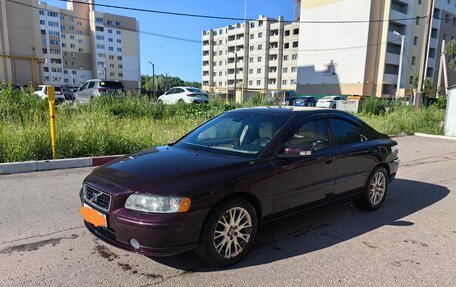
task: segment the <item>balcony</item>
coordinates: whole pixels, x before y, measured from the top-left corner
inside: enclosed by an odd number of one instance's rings
[[[399,65],[400,55],[395,54],[391,53],[386,53],[385,62],[385,63],[397,65],[398,63]]]
[[[270,40],[271,44],[273,42],[279,42],[279,35],[273,35],[271,37],[270,35]]]

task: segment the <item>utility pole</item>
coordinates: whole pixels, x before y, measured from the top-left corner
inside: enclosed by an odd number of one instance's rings
[[[397,82],[397,86],[396,90],[395,99],[399,98],[400,94],[401,81],[403,60],[404,44],[405,40],[405,36],[401,34],[396,31],[393,32],[393,33],[401,38],[401,47],[399,65],[398,78]]]
[[[104,68],[104,72],[105,80],[108,80],[107,71],[107,67],[105,63]]]
[[[442,84],[441,86],[442,77],[443,75],[444,83],[444,89],[443,94],[445,95],[447,94],[448,86],[448,77],[446,63],[446,57],[445,53],[446,41],[442,40],[441,52],[440,57],[439,70],[438,74],[437,87],[437,92],[436,97],[438,98],[441,91]]]
[[[149,64],[151,64],[152,68],[152,96],[156,95],[155,94],[155,79],[154,64],[150,61],[149,60]]]
[[[170,73],[166,72],[165,75],[165,91],[166,89],[165,93],[168,89],[168,74]]]
[[[235,57],[234,68],[234,99],[236,102],[236,96],[237,80],[237,53],[234,52]]]
[[[424,83],[426,78],[428,58],[429,54],[429,45],[431,33],[432,25],[432,21],[434,13],[434,0],[430,0],[429,2],[426,25],[425,33],[424,35],[425,39],[425,43],[422,47],[421,56],[420,70],[419,75],[417,90],[415,98],[415,110],[421,106],[424,96]]]

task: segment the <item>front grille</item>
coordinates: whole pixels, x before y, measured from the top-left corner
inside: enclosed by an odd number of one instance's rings
[[[97,189],[96,189],[89,185],[85,184],[84,187],[84,197],[87,202],[91,205],[93,205],[105,211],[108,211],[110,207],[111,200],[111,196]]]

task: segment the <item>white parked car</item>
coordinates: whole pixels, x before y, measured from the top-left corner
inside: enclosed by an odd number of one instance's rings
[[[164,94],[158,98],[158,103],[170,104],[183,103],[208,103],[209,99],[208,95],[200,89],[192,87],[173,87]]]
[[[316,106],[318,108],[330,108],[335,109],[336,107],[336,101],[342,100],[346,100],[343,97],[339,96],[325,96],[317,101]]]
[[[74,93],[74,101],[79,104],[84,103],[88,103],[92,98],[102,96],[118,96],[124,94],[124,86],[121,81],[108,80],[92,79],[85,82],[79,89],[79,90]]]
[[[39,85],[38,88],[38,90],[34,92],[34,95],[43,99],[47,99],[48,97],[48,87],[52,86],[50,85]],[[55,86],[55,101],[58,102],[64,102],[65,100],[64,94],[62,89],[58,86]]]

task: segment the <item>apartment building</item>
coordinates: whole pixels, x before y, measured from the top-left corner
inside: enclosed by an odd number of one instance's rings
[[[382,97],[391,97],[396,94],[399,72],[401,68],[401,82],[399,96],[408,96],[412,93],[414,76],[419,73],[421,63],[424,59],[421,52],[425,44],[425,33],[426,19],[413,19],[414,17],[428,15],[428,1],[396,0],[329,0],[325,1],[310,0],[301,2],[300,18],[304,21],[344,21],[361,20],[360,22],[339,24],[330,23],[318,24],[300,23],[300,49],[298,62],[297,91],[303,94],[330,94],[363,95]],[[448,41],[456,37],[456,0],[435,1],[433,12],[431,39],[428,51],[429,57],[425,73],[427,77],[436,82],[439,67],[441,46],[444,39]],[[399,67],[401,44],[401,35],[405,35],[403,66]],[[454,73],[450,73],[450,78],[456,85]],[[383,18],[387,21],[377,21]]]
[[[31,19],[36,19],[30,24],[39,28],[27,30],[27,34],[14,35],[12,39],[21,38],[39,38],[35,45],[34,55],[37,59],[39,73],[34,82],[56,85],[78,86],[89,79],[97,78],[122,81],[126,89],[138,89],[140,85],[140,61],[138,23],[135,18],[128,17],[95,11],[92,5],[68,2],[66,9],[61,9],[41,1],[23,1],[28,5],[22,5],[4,0],[0,0],[3,5],[14,7],[18,13],[6,16],[13,19],[20,16],[18,11],[32,15]],[[27,74],[30,69],[29,65],[16,70],[21,74]],[[5,77],[8,81],[17,82],[23,84],[30,81],[12,77],[10,81]],[[2,26],[7,30],[15,30],[15,25]],[[85,0],[86,3],[93,0]]]
[[[299,27],[298,23],[287,23],[281,16],[277,19],[268,18],[260,15],[258,20],[239,23],[216,29],[207,30],[202,32],[202,86],[204,90],[212,92],[223,92],[234,89],[235,77],[237,90],[266,92],[276,90],[288,90],[296,88],[297,61],[298,55]]]

